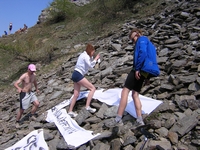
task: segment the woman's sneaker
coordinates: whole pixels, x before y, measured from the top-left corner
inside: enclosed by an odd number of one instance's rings
[[[92,108],[89,106],[85,109],[91,113],[95,113],[96,111],[96,109],[94,108]]]
[[[74,112],[70,111],[72,112],[68,112],[68,115],[73,118],[75,118],[78,114]]]

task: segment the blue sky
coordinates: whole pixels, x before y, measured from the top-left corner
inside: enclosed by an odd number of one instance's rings
[[[41,13],[42,10],[48,7],[53,0],[0,0],[0,35],[1,37],[4,33],[4,31],[8,31],[9,25],[11,21],[13,25],[13,27],[11,33],[11,34],[23,27],[25,23],[28,27],[30,27],[34,26],[37,22],[38,18]]]

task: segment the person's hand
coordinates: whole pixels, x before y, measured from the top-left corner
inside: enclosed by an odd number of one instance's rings
[[[135,77],[138,81],[140,79],[140,75],[141,76],[139,71],[136,71],[135,73]]]
[[[19,88],[17,89],[18,93],[21,93],[23,91],[21,90],[23,89]]]
[[[100,58],[100,54],[97,54],[95,58],[95,60],[98,60]]]
[[[41,92],[38,90],[36,90],[36,93],[39,94]]]
[[[144,85],[150,85],[150,83],[149,79],[145,79]]]

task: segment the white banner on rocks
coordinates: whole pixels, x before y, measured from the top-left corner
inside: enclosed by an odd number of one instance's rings
[[[96,90],[94,94],[93,98],[105,103],[109,105],[116,105],[118,106],[120,102],[121,96],[121,94],[122,88],[116,88],[112,89],[109,89],[104,91],[104,89],[100,90]],[[140,101],[141,99],[142,107],[142,113],[145,114],[149,114],[158,106],[162,103],[162,101],[153,99],[145,96],[139,95]],[[128,96],[127,107],[126,105],[125,111],[127,112],[132,116],[136,118],[137,117],[136,112],[134,105],[134,103],[132,97],[132,92],[130,92]],[[86,92],[82,92],[81,96],[87,96],[89,92],[87,90]]]
[[[49,110],[48,111],[48,112],[46,120],[49,122],[54,122],[58,128],[60,132],[63,136],[68,145],[72,148],[78,147],[79,146],[85,143],[99,135],[100,134],[93,135],[92,133],[93,131],[86,130],[80,127],[75,120],[72,119],[67,113],[65,109],[58,109],[56,106]]]
[[[108,105],[116,105],[118,106],[120,102],[121,96],[121,94],[122,88],[113,88],[115,89],[110,89],[106,90],[102,89],[100,90],[96,90],[93,96],[93,98],[105,103]],[[162,103],[162,101],[154,99],[141,95],[139,95],[140,101],[141,99],[142,107],[142,114],[149,114],[157,107]],[[128,96],[127,107],[126,105],[125,111],[129,113],[132,116],[136,118],[137,117],[135,108],[134,103],[132,97],[132,92],[130,92]],[[80,94],[78,98],[79,101],[81,99],[88,96],[89,91],[82,91],[84,92],[80,92]],[[71,99],[73,97],[72,95]]]
[[[22,139],[18,142],[12,146],[4,150],[49,150],[49,149],[46,142],[45,142],[43,134],[43,129],[38,129],[40,130],[35,130],[30,133],[27,135]]]

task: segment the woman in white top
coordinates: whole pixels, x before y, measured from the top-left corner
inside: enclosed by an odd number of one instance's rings
[[[76,117],[77,115],[73,110],[74,106],[79,95],[81,86],[82,86],[90,90],[90,91],[87,98],[86,105],[85,109],[92,113],[96,112],[96,109],[90,107],[90,103],[94,94],[94,93],[96,89],[93,84],[88,81],[84,76],[88,71],[89,69],[94,67],[97,61],[100,57],[99,53],[93,60],[93,56],[95,51],[94,47],[90,44],[88,44],[85,51],[83,53],[82,52],[78,58],[75,68],[75,69],[72,75],[72,79],[74,83],[74,95],[71,101],[70,106],[68,112],[68,114],[72,117]]]

